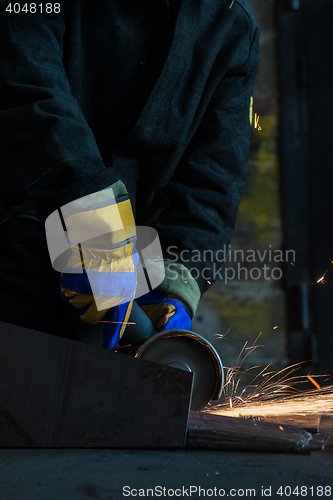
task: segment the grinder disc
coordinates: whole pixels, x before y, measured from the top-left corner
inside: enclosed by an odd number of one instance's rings
[[[172,367],[186,370],[194,373],[193,390],[191,408],[193,410],[199,411],[203,408],[213,399],[219,399],[223,385],[223,369],[221,361],[214,347],[201,336],[187,330],[167,330],[151,337],[141,345],[136,354],[136,357],[162,364]]]

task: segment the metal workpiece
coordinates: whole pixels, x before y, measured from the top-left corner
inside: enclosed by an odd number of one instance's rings
[[[0,447],[65,447],[174,448],[185,447],[193,374],[130,356],[6,323],[0,322]]]

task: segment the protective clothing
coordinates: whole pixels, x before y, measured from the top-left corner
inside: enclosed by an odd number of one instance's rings
[[[176,297],[172,297],[163,292],[160,292],[155,290],[136,300],[142,309],[152,322],[157,330],[162,331],[172,329],[181,329],[190,330],[191,326],[191,318],[189,313],[182,303]]]
[[[61,276],[61,295],[64,300],[80,311],[79,318],[89,324],[104,323],[103,334],[103,346],[109,349],[113,348],[122,336],[129,318],[136,289],[137,280],[136,269],[139,260],[135,247],[136,233],[134,220],[130,202],[127,195],[115,198],[112,187],[101,192],[81,198],[62,208],[62,213],[70,242],[71,257]]]
[[[208,248],[214,253],[229,244],[246,175],[250,136],[249,109],[253,80],[258,70],[258,31],[252,10],[246,0],[235,0],[230,10],[226,0],[181,1],[176,21],[171,17],[165,0],[102,0],[96,4],[88,0],[60,0],[60,13],[6,13],[7,2],[0,0],[0,147],[2,171],[0,194],[4,210],[20,214],[33,213],[43,224],[49,214],[72,201],[107,188],[121,179],[127,187],[137,225],[153,226],[158,232],[166,261],[170,260],[169,246],[176,246],[177,263],[173,261],[180,279],[162,283],[158,290],[186,299],[189,288],[192,296],[186,305],[193,317],[200,297],[215,280],[215,261],[184,262],[181,252],[197,250],[202,253]],[[8,307],[0,310],[0,318],[18,320],[14,305],[9,311]],[[194,266],[196,278],[182,279],[182,269],[189,273]],[[11,275],[1,276],[9,291]],[[24,282],[30,274],[25,269],[20,273]],[[13,305],[19,291],[12,289]],[[35,316],[43,314],[36,303]]]

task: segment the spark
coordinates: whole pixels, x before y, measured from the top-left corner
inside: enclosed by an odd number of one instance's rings
[[[317,284],[322,283],[322,284],[326,283],[325,277],[328,271],[329,271],[329,267],[325,272],[316,282]],[[333,264],[333,261],[331,261],[331,264]],[[310,283],[313,284],[315,283]]]
[[[294,266],[295,266],[295,264],[291,262],[291,265]]]
[[[211,285],[211,282],[209,281],[206,282]]]
[[[317,280],[316,282],[317,284],[322,283],[322,284],[326,283],[325,276],[327,273],[329,269],[329,267],[322,276],[322,277]]]
[[[255,115],[254,128],[257,128],[258,127],[259,119],[259,114],[258,116],[256,112]]]
[[[282,432],[284,430],[283,426],[279,426],[279,428]]]
[[[111,348],[112,352],[115,352],[122,351],[120,350],[128,347],[131,347],[132,344],[125,344],[127,345],[118,346],[120,345],[115,346],[112,350]]]
[[[256,348],[261,347],[258,343],[259,335],[252,345],[248,346],[248,341],[244,344],[235,367],[226,368],[226,381],[223,388],[225,398],[223,403],[205,409],[206,412],[236,417],[257,415],[261,416],[295,414],[307,415],[317,413],[333,413],[333,386],[320,388],[319,384],[309,375],[303,376],[294,374],[306,361],[289,366],[277,371],[270,371],[271,362],[266,367],[254,366],[246,369],[242,368],[244,361]],[[251,374],[251,371],[259,369],[259,373],[255,373],[250,383],[245,388],[240,388],[242,376]],[[316,388],[304,391],[296,387],[309,381],[315,384]],[[328,375],[320,375],[325,381]]]
[[[310,381],[314,384],[317,389],[320,389],[321,388],[319,384],[309,375],[307,377],[309,380]]]
[[[259,125],[259,120],[260,116],[256,113],[255,112],[254,123],[254,129],[258,129],[259,133],[262,129],[262,128],[260,124]]]
[[[230,326],[226,333],[222,334],[213,334],[213,337],[216,337],[218,339],[225,339],[228,334],[230,331],[232,326]]]
[[[274,330],[278,329],[278,326],[274,326],[273,328]]]
[[[297,394],[270,400],[254,402],[248,400],[246,403],[233,400],[233,406],[231,407],[229,402],[228,404],[213,406],[208,412],[222,415],[238,417],[243,416],[257,415],[261,417],[293,415],[311,415],[321,413],[333,413],[333,386],[329,386],[321,389],[312,389],[311,391],[301,392]]]
[[[131,322],[126,322],[110,321],[97,321],[100,323],[108,323],[119,324],[130,325],[134,325],[137,323]]]

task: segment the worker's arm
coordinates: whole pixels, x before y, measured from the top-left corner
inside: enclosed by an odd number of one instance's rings
[[[60,1],[61,10],[59,14],[22,13],[6,12],[7,1],[0,0],[0,136],[1,158],[1,197],[6,206],[15,206],[23,204],[28,200],[34,200],[40,217],[45,218],[57,208],[71,201],[113,185],[119,179],[113,168],[106,168],[102,159],[92,131],[87,123],[78,103],[71,92],[62,60],[63,54],[63,42],[66,30],[64,18],[66,7],[70,7],[73,2]],[[125,194],[121,190],[114,195],[119,196]]]
[[[25,13],[22,8],[20,13],[6,11],[7,2],[0,0],[0,140],[2,180],[1,184],[2,198],[7,207],[18,207],[24,211],[24,206],[32,200],[37,214],[42,219],[46,219],[46,225],[50,254],[60,258],[61,267],[53,266],[59,271],[63,271],[61,277],[61,294],[64,300],[77,309],[82,320],[92,325],[104,321],[103,345],[111,349],[122,335],[130,310],[136,287],[136,275],[137,255],[135,251],[135,224],[126,188],[113,169],[104,165],[92,131],[86,121],[79,104],[72,94],[63,63],[63,44],[66,31],[66,11],[75,1],[59,2],[61,12],[40,14],[38,6],[36,13]],[[67,237],[70,251],[63,251],[62,239],[56,241],[60,211]],[[57,254],[57,244],[61,249]]]
[[[251,130],[249,111],[253,82],[258,69],[259,55],[258,46],[259,32],[249,23],[248,33],[239,33],[239,41],[234,40],[233,50],[244,59],[235,67],[230,67],[221,79],[207,107],[197,130],[176,169],[174,176],[163,191],[171,203],[161,214],[155,226],[159,234],[166,262],[166,278],[158,289],[184,301],[193,319],[200,297],[217,278],[222,267],[221,252],[216,256],[216,252],[229,244],[235,223],[239,203],[246,178]],[[189,270],[194,267],[194,280]],[[204,257],[204,250],[212,251]]]
[[[61,277],[61,297],[76,309],[81,320],[90,324],[103,323],[103,346],[109,349],[113,348],[123,335],[131,310],[137,284],[137,273],[138,255],[136,251],[136,229],[130,201],[126,195],[115,199],[113,189],[109,188],[71,202],[49,216],[46,221],[46,231],[50,255],[62,258],[62,244],[71,251],[65,250],[66,266],[60,265]],[[62,225],[66,225],[66,239],[62,230]],[[60,261],[54,260],[53,265],[58,268]]]

